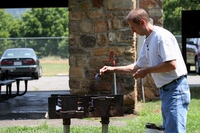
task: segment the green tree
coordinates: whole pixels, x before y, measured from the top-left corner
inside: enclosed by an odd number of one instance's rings
[[[58,46],[58,51],[61,58],[68,58],[69,56],[68,47],[69,49],[68,38],[64,38],[66,39],[62,39],[62,42],[61,40]]]
[[[28,37],[33,37],[31,36],[37,37],[35,36],[46,37],[59,37],[64,35],[68,30],[68,25],[69,21],[68,16],[68,9],[66,8],[33,8],[25,13],[22,17],[24,24],[22,25],[23,29],[21,29],[26,31],[24,34],[22,30],[22,35]]]
[[[181,24],[182,26],[181,18],[182,10],[199,10],[200,8],[200,2],[199,4],[198,0],[163,0],[163,12],[164,10],[163,16],[164,22],[163,26],[167,29],[171,31],[172,33],[176,35],[180,35],[181,33]]]
[[[22,16],[22,21],[23,23],[21,25],[21,35],[24,37],[64,37],[68,36],[68,25],[69,21],[68,16],[68,9],[66,8],[34,8],[30,10],[29,10],[24,14]],[[42,53],[46,56],[58,55],[59,51],[59,46],[60,40],[58,39],[50,39],[45,42],[43,41],[45,40],[38,41],[38,40],[34,42],[33,40],[31,41],[29,41],[29,46],[37,50],[40,50],[40,53]],[[40,45],[38,45],[38,43],[43,44],[42,46]]]
[[[12,41],[10,41],[6,39],[4,39],[10,37],[11,32],[14,28],[13,26],[14,22],[14,19],[11,14],[6,13],[5,10],[6,9],[1,9],[0,12],[0,37],[1,38],[0,41],[1,44],[0,55],[2,54],[4,50],[12,46]]]
[[[12,27],[14,20],[14,18],[12,17],[13,16],[5,12],[5,9],[1,9],[3,10],[0,10],[0,19],[1,17],[0,22],[0,32],[1,30],[0,35],[1,38],[5,38],[10,37],[10,31]]]
[[[9,30],[10,36],[11,38],[16,37],[20,37],[21,36],[20,31],[20,27],[21,21],[19,20],[14,20],[12,24],[11,26],[10,24],[10,32]]]
[[[26,14],[22,15],[22,21],[20,30],[21,34],[21,36],[26,37],[37,37],[41,35],[42,33],[42,25],[40,21],[38,21],[38,20],[32,13],[31,15],[31,11],[29,14],[29,10]]]

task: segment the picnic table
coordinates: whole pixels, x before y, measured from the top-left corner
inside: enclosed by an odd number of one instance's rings
[[[24,77],[25,76],[19,77],[10,77],[9,75],[9,71],[13,70],[16,68],[14,67],[7,67],[5,68],[4,68],[6,71],[5,79],[1,81],[0,82],[0,101],[10,99],[8,98],[13,98],[17,96],[21,96],[25,94],[27,92],[28,86],[28,80],[32,80],[32,77],[26,77],[28,76]],[[13,93],[12,90],[12,84],[13,82],[17,82],[16,83],[17,90],[16,93]],[[24,85],[25,87],[22,91],[20,88],[20,81],[24,81]],[[3,94],[1,90],[2,85],[3,86],[6,86],[6,93]],[[1,71],[2,69],[3,68],[0,68]]]
[[[17,80],[16,81],[17,89],[16,95],[19,96],[21,96],[25,94],[27,92],[28,84],[28,80],[31,80],[33,78],[31,77],[18,77],[13,79]],[[20,81],[24,81],[25,87],[24,91],[21,93],[20,92]]]
[[[0,81],[0,101],[9,100],[7,99],[13,98],[17,96],[21,96],[25,94],[27,92],[28,88],[28,80],[32,80],[32,77],[15,77],[17,78],[8,79]],[[16,88],[17,86],[16,90],[17,90],[14,94],[12,91],[12,83],[13,83],[16,82]],[[20,81],[24,81],[24,89],[21,89],[20,86]],[[4,94],[2,91],[2,86],[5,86],[6,90]]]
[[[2,80],[4,81],[0,81],[0,101],[5,100],[6,100],[12,97],[12,91],[11,93],[12,89],[12,83],[16,81],[14,80]],[[2,90],[1,92],[2,86],[5,86],[6,88],[6,93],[2,94]]]

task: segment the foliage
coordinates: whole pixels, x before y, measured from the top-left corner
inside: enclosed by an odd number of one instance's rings
[[[10,31],[12,27],[14,20],[14,19],[11,15],[6,13],[5,10],[6,9],[2,9],[1,11],[0,9],[0,15],[1,19],[0,20],[0,32],[1,30],[0,35],[1,38],[5,38],[10,36]]]
[[[199,4],[198,0],[163,0],[163,16],[164,22],[163,26],[167,29],[171,31],[172,33],[176,35],[180,35],[181,33],[181,23],[182,25],[181,19],[182,11],[185,10],[199,10],[200,8],[200,2]],[[194,19],[196,19],[195,17]],[[190,21],[189,19],[188,21]]]
[[[68,33],[68,25],[69,21],[68,16],[68,9],[66,8],[31,8],[33,9],[29,10],[24,14],[22,16],[23,25],[21,27],[21,35],[24,37],[59,37],[63,36],[67,31]],[[26,32],[23,32],[24,31]]]
[[[68,25],[69,21],[68,16],[68,9],[66,8],[31,8],[25,12],[22,16],[16,19],[11,14],[6,12],[5,9],[0,9],[0,14],[1,18],[0,23],[0,31],[1,45],[3,45],[0,51],[1,55],[5,49],[11,47],[23,47],[25,46],[33,48],[36,51],[44,56],[55,56],[59,55],[64,58],[68,58],[69,54],[68,53],[68,40],[66,39],[50,39],[36,40],[32,39],[26,40],[23,39],[14,41],[4,41],[5,38],[17,38],[21,37],[25,38],[36,37],[67,37],[68,35]],[[37,43],[41,44],[43,45],[37,45],[39,44]]]
[[[5,8],[6,12],[10,13],[15,19],[21,18],[21,14],[25,13],[27,10],[30,10],[30,8],[6,8],[6,10]]]
[[[68,45],[68,40],[67,39],[63,39],[58,45],[58,52],[61,54],[59,54],[61,58],[69,58],[69,52],[66,51],[68,51],[69,43]]]
[[[68,34],[68,22],[69,24],[68,15],[68,10],[65,8],[34,8],[30,10],[25,13],[27,14],[22,15],[23,24],[21,28],[21,35],[24,37],[58,37],[67,36]],[[60,44],[60,40],[54,40],[51,39],[47,40],[41,40],[43,44],[47,44],[49,45],[38,46],[37,41],[36,43],[33,39],[29,47],[33,47],[35,50],[39,50],[44,56],[52,56],[59,55],[63,57],[69,57],[64,53],[63,52],[63,48],[67,46],[67,40],[65,40],[66,42]],[[64,52],[69,51],[65,49],[66,51]]]

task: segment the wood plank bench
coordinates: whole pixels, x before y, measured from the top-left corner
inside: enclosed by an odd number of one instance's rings
[[[16,81],[14,80],[2,80],[4,81],[0,81],[0,101],[2,100],[6,100],[10,98],[11,98],[11,96],[12,92],[11,94],[12,83]],[[1,90],[2,86],[6,86],[6,94],[1,94],[2,93]]]

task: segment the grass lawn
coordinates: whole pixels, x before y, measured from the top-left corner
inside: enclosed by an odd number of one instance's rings
[[[127,123],[126,126],[120,127],[113,126],[109,126],[109,133],[145,133],[145,124],[148,122],[154,123],[161,126],[162,120],[160,108],[160,104],[161,104],[160,100],[156,100],[158,101],[142,102],[138,102],[139,114],[135,117],[130,118],[124,117],[118,119]],[[199,113],[200,111],[200,88],[191,88],[191,97],[192,95],[191,102],[189,109],[187,123],[187,133],[200,133],[200,125],[199,127],[200,121]],[[45,123],[44,124],[34,127],[22,127],[18,126],[10,127],[0,128],[0,133],[59,133],[63,132],[63,128],[62,124],[61,127],[56,127],[50,126]],[[102,133],[102,129],[101,127],[89,126],[71,126],[70,129],[70,133]],[[88,119],[92,121],[94,119]]]
[[[62,59],[58,57],[47,57],[40,59],[40,61],[43,69],[43,73],[42,76],[56,76],[58,74],[69,74],[69,63],[68,59]]]

